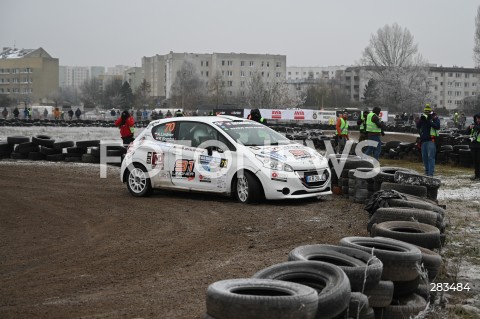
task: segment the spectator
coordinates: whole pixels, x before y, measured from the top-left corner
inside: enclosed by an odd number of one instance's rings
[[[466,121],[466,117],[464,113],[462,112],[459,118],[458,127],[459,130],[463,130],[465,127]]]
[[[54,118],[54,119],[58,121],[59,119],[60,121],[60,109],[57,107],[56,106],[53,112]]]
[[[433,176],[434,174],[436,151],[436,144],[438,135],[438,131],[440,128],[440,121],[437,116],[432,110],[429,104],[426,104],[424,111],[416,125],[416,126],[420,131],[421,147],[422,159],[424,164],[425,170],[425,175],[429,176]]]
[[[337,153],[341,154],[345,148],[346,142],[349,138],[348,131],[348,111],[346,110],[341,114],[340,114],[337,120],[336,125],[337,148]]]
[[[376,147],[374,146],[369,146],[365,154],[368,155],[372,155],[377,160],[379,159],[381,152],[381,136],[385,135],[384,130],[385,132],[385,125],[383,121],[382,122],[380,116],[381,108],[377,106],[373,108],[372,112],[368,114],[366,121],[366,127],[367,135],[367,139],[378,143]]]
[[[16,108],[15,106],[14,112],[13,110],[14,118],[17,119],[18,119],[19,113],[20,113],[17,106]]]
[[[110,110],[110,115],[113,117],[115,117],[116,113],[116,111],[112,108],[111,112]]]
[[[45,108],[43,113],[44,119],[47,119],[48,115],[48,110]]]
[[[120,128],[120,134],[124,145],[127,145],[134,141],[134,119],[126,109],[125,111],[123,111],[120,117],[115,121],[114,125]]]
[[[4,119],[6,119],[8,115],[8,111],[6,107],[5,106],[2,112],[2,116],[3,114]]]
[[[366,118],[370,112],[368,108],[365,108],[357,122],[357,126],[359,126],[359,131],[360,133],[359,138],[359,142],[360,142],[367,139],[366,124]]]
[[[470,179],[478,181],[480,180],[480,113],[478,113],[473,116],[474,121],[469,127],[468,125],[467,131],[469,131],[471,138],[470,148],[471,150],[474,167],[474,176]]]
[[[159,109],[158,115],[158,119],[163,119],[164,117],[164,115],[162,111],[160,110]]]
[[[247,119],[255,121],[262,124],[267,125],[267,120],[262,117],[259,109],[252,109],[247,117]]]
[[[74,113],[72,109],[71,108],[68,112],[69,120],[71,121],[73,117]]]
[[[178,117],[183,117],[184,116],[183,112],[179,109],[175,112],[175,115],[173,116]]]
[[[32,112],[31,108],[28,108],[27,113],[28,111],[28,118],[29,120],[32,119]]]
[[[172,112],[171,114],[170,110],[167,110],[166,116],[164,117],[168,118],[172,117]]]
[[[79,120],[82,113],[80,109],[78,107],[76,111],[75,110],[75,115],[77,119],[78,120]]]
[[[23,112],[24,114],[24,119],[27,119],[29,114],[29,112],[26,106],[25,107]]]

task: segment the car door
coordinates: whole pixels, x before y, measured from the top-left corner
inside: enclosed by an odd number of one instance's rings
[[[155,142],[145,145],[145,154],[146,158],[145,162],[149,170],[154,187],[172,187],[172,182],[170,170],[170,164],[171,156],[169,156],[174,145],[175,140],[176,122],[166,122],[158,125],[152,128],[151,134]]]
[[[186,121],[179,121],[177,130],[178,137],[170,152],[171,156],[170,166],[173,185],[180,188],[213,192],[225,192],[227,185],[226,181],[227,175],[225,171],[228,169],[228,161],[224,153],[217,151],[214,146],[219,137],[219,132],[207,123]]]

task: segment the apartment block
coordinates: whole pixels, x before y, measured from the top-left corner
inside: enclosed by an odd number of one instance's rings
[[[33,49],[4,48],[0,54],[0,94],[6,95],[19,104],[21,103],[32,104],[42,103],[48,101],[48,96],[56,91],[59,86],[59,59],[51,57],[43,48]]]
[[[339,72],[343,72],[348,66],[339,66],[317,67],[301,67],[293,66],[291,67],[287,67],[287,73],[286,77],[287,81],[292,83],[296,81],[311,80],[329,80],[335,78]]]
[[[438,67],[431,64],[428,68],[428,83],[430,90],[430,97],[434,106],[440,108],[445,108],[450,110],[459,108],[465,103],[465,99],[472,98],[480,93],[480,69],[472,68],[450,67]],[[350,95],[351,100],[361,102],[365,88],[372,77],[373,79],[373,67],[365,67],[350,67],[345,70],[345,74],[344,83],[345,89]]]
[[[151,94],[153,97],[170,99],[172,95],[172,87],[175,82],[178,73],[182,68],[184,62],[190,62],[194,67],[195,71],[207,88],[211,80],[218,76],[221,78],[227,97],[242,97],[247,95],[247,84],[250,78],[257,72],[263,77],[266,83],[272,81],[285,82],[286,78],[286,56],[282,55],[235,53],[214,53],[210,54],[190,53],[177,53],[171,52],[168,54],[142,58],[142,67],[145,79],[152,84],[152,90]]]
[[[59,66],[59,86],[62,88],[72,88],[78,91],[86,80],[87,81],[93,78],[97,78],[105,73],[105,67],[97,66]]]

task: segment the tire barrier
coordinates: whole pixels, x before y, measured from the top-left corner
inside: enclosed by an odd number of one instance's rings
[[[370,254],[360,250],[346,247],[322,244],[316,245],[309,245],[297,247],[290,252],[288,256],[288,261],[317,261],[328,262],[341,268],[345,273],[349,279],[352,292],[357,292],[364,291],[364,289],[376,286],[380,280],[383,268],[383,265],[379,259],[370,255]]]
[[[387,222],[372,225],[371,234],[373,237],[380,236],[399,240],[422,247],[430,249],[441,248],[440,231],[437,227],[419,222],[405,221],[391,221]]]
[[[318,294],[316,290],[310,287],[301,284],[278,280],[253,278],[245,279],[232,279],[219,281],[212,284],[208,287],[206,295],[206,311],[208,316],[218,319],[312,319],[316,316],[318,305]]]
[[[253,278],[279,280],[302,284],[310,287],[314,289],[318,292],[318,305],[316,319],[324,319],[333,318],[339,315],[348,307],[351,291],[349,279],[345,273],[337,266],[329,263],[318,261],[291,261],[273,265],[262,270],[253,275]]]
[[[0,143],[0,158],[22,159],[26,159],[34,161],[74,162],[95,163],[100,163],[100,140],[66,141],[56,141],[49,136],[45,135],[36,135],[31,138],[26,136],[9,136],[6,143]],[[116,146],[106,146],[106,155],[110,157],[123,157],[127,150],[126,147],[120,145]]]

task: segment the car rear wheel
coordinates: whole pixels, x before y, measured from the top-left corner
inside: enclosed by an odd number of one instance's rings
[[[152,187],[151,184],[149,176],[148,178],[148,173],[145,168],[135,163],[133,168],[128,168],[127,183],[127,187],[129,191],[133,196],[137,197],[141,197],[150,195],[152,191]]]
[[[235,195],[237,200],[242,203],[250,203],[257,202],[260,198],[261,188],[258,182],[252,174],[248,172],[244,172],[244,173],[237,176],[235,187]]]

